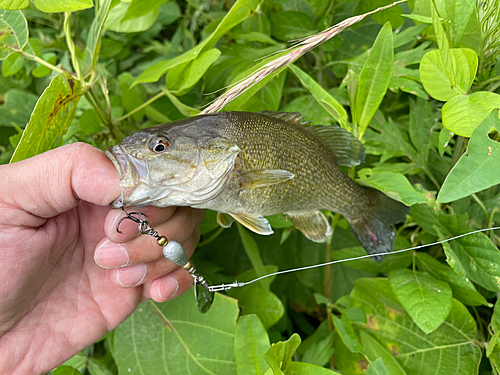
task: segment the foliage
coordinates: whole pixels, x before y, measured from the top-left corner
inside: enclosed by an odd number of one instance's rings
[[[413,0],[365,18],[232,101],[225,109],[245,111],[299,111],[315,124],[338,124],[354,133],[366,145],[366,163],[344,172],[410,206],[411,214],[397,230],[396,249],[431,244],[427,248],[388,256],[378,263],[369,258],[273,277],[216,296],[212,310],[200,316],[191,292],[165,304],[145,302],[123,325],[55,370],[54,374],[178,373],[205,374],[363,374],[498,374],[500,363],[500,309],[496,300],[500,287],[500,239],[494,230],[478,233],[442,244],[431,243],[495,225],[500,218],[497,168],[500,164],[499,73],[500,0]],[[390,0],[280,0],[194,1],[100,0],[0,0],[0,163],[18,161],[67,143],[83,141],[102,149],[141,128],[193,116],[218,96],[217,92],[244,79],[287,46],[285,42],[319,32],[347,18],[389,4]],[[271,272],[366,255],[343,218],[327,212],[335,233],[326,245],[309,242],[280,215],[269,219],[276,233],[264,239],[234,224],[231,229],[218,229],[214,212],[206,212],[201,242],[192,262],[216,284],[247,281]]]

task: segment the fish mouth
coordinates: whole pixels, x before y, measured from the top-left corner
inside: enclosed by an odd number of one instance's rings
[[[134,158],[128,156],[121,146],[117,145],[117,146],[108,147],[104,152],[107,157],[111,160],[117,171],[120,180],[119,184],[121,188],[122,192],[121,196],[114,200],[110,205],[114,208],[121,208],[127,206],[126,199],[141,182],[141,171],[144,173],[145,165],[142,161],[142,163]]]
[[[124,175],[126,167],[126,157],[119,146],[111,146],[107,148],[106,148],[104,152],[105,154],[111,161],[115,167],[118,173],[120,181],[121,181]]]

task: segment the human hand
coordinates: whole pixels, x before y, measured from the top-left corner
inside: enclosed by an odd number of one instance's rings
[[[138,236],[138,225],[126,219],[120,227],[123,235],[116,232],[116,222],[125,215],[120,211],[111,209],[109,205],[120,193],[117,173],[110,160],[100,151],[86,144],[80,143],[62,147],[21,162],[0,166],[0,374],[37,374],[49,371],[97,340],[124,321],[142,300],[150,298],[160,303],[180,295],[192,285],[192,278],[188,273],[163,257],[161,248],[151,236]],[[203,216],[203,211],[186,208],[158,208],[148,207],[139,209],[148,216],[148,220],[159,233],[182,244],[189,256],[193,253],[199,238],[198,226]]]

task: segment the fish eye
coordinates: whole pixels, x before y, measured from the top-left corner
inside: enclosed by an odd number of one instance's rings
[[[166,138],[162,137],[163,138],[158,138],[153,140],[150,145],[150,147],[153,152],[160,153],[164,151],[170,146],[170,142]]]

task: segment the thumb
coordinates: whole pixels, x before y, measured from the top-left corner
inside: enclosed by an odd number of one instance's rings
[[[52,217],[76,207],[81,199],[97,205],[107,205],[120,195],[119,179],[115,168],[110,160],[105,156],[103,152],[85,143],[75,143],[55,149],[28,159],[8,165],[0,166],[0,199],[10,206],[14,206],[39,217],[46,218]]]

